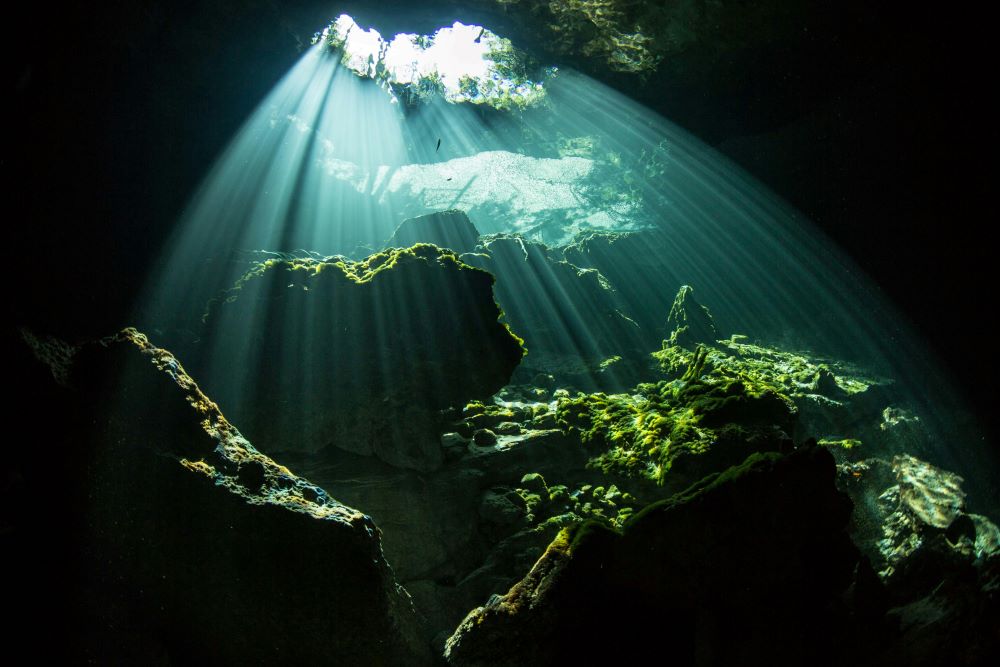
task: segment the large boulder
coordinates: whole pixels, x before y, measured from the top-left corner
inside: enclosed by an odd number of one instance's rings
[[[517,378],[524,383],[540,373],[548,373],[580,387],[623,388],[634,383],[649,364],[645,354],[648,338],[658,343],[659,339],[645,335],[635,321],[623,311],[622,303],[616,291],[597,270],[578,267],[563,259],[559,251],[516,234],[493,234],[482,237],[462,211],[444,211],[403,221],[386,247],[415,243],[431,243],[460,252],[462,261],[488,271],[498,278],[494,290],[507,322],[522,337],[529,352],[517,371]]]
[[[551,503],[528,518],[525,505],[515,489],[527,471],[546,474],[550,479],[571,482],[592,477],[595,473],[586,469],[587,453],[560,430],[536,428],[532,421],[533,410],[471,403],[449,428],[469,427],[468,438],[450,430],[440,438],[447,455],[441,469],[425,472],[395,468],[374,458],[341,453],[335,462],[306,454],[284,454],[281,460],[314,481],[342,502],[364,509],[384,532],[382,545],[400,583],[410,592],[420,613],[426,618],[427,640],[442,650],[444,641],[469,610],[494,593],[502,593],[525,574],[558,530],[537,526],[549,516],[565,512],[558,503]],[[476,444],[472,424],[498,430],[491,444]]]
[[[840,484],[855,501],[852,533],[859,548],[865,553],[885,585],[889,621],[898,629],[898,636],[890,643],[876,665],[970,665],[993,664],[1000,652],[1000,529],[987,517],[967,511],[962,477],[904,453],[887,460],[874,458],[840,465]]]
[[[442,461],[439,433],[440,410],[492,395],[508,382],[523,353],[520,340],[498,319],[501,313],[493,297],[493,275],[460,262],[455,254],[432,245],[419,244],[409,248],[385,250],[357,263],[344,259],[273,259],[260,263],[212,306],[207,316],[205,370],[197,372],[228,412],[262,450],[320,451],[330,447],[375,456],[395,466],[423,470],[437,469]]]
[[[409,596],[399,587],[382,552],[379,530],[367,515],[337,502],[320,488],[255,449],[209,399],[172,354],[153,345],[145,336],[130,328],[94,344],[56,347],[67,354],[45,355],[66,388],[44,387],[44,368],[34,369],[34,400],[45,399],[47,457],[21,456],[22,474],[39,486],[15,524],[23,557],[14,596],[28,622],[55,628],[57,643],[39,650],[67,653],[68,662],[184,664],[189,663],[247,664],[321,661],[348,664],[420,664],[430,661]],[[33,336],[28,342],[39,352],[56,344]],[[33,619],[34,598],[47,607],[44,618]],[[45,565],[51,558],[63,563],[60,569]]]
[[[889,592],[896,601],[909,601],[929,593],[946,578],[976,578],[982,574],[987,561],[1000,559],[1000,529],[987,517],[967,511],[962,477],[908,454],[899,454],[888,460],[874,458],[842,464],[839,468],[841,485],[852,498],[857,508],[853,518],[855,539],[886,583]]]
[[[709,477],[682,494],[647,507],[628,523],[621,534],[591,524],[561,533],[526,577],[503,596],[495,596],[486,605],[471,612],[448,641],[446,658],[455,665],[592,664],[606,660],[618,663],[647,662],[651,645],[669,664],[825,664],[841,642],[834,602],[851,582],[859,557],[846,531],[852,503],[834,487],[834,459],[824,449],[808,448],[788,455],[754,454],[743,465]]]
[[[398,247],[408,247],[418,243],[429,243],[461,253],[471,252],[475,249],[479,236],[478,231],[465,212],[458,210],[448,210],[406,219],[400,224],[386,243],[387,248]]]

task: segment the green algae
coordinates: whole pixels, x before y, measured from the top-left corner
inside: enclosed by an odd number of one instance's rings
[[[233,303],[240,297],[246,286],[270,273],[283,271],[292,284],[299,282],[306,291],[309,287],[309,281],[321,275],[328,277],[333,276],[334,280],[349,285],[361,286],[372,283],[379,275],[405,264],[414,263],[434,264],[439,267],[482,274],[489,277],[490,285],[495,284],[495,277],[489,271],[464,263],[454,251],[426,243],[418,243],[405,248],[389,248],[357,261],[339,255],[322,258],[285,256],[256,262],[226,291],[209,301],[201,318],[203,324],[209,320],[219,305]],[[497,303],[499,314],[498,320],[520,347],[523,355],[528,354],[523,339],[511,330],[501,306]]]
[[[256,263],[234,286],[211,304],[205,334],[212,345],[214,364],[235,366],[248,353],[265,360],[283,359],[293,335],[306,344],[301,359],[308,360],[309,373],[293,372],[278,364],[265,363],[252,394],[237,378],[220,384],[215,391],[234,406],[234,415],[262,443],[283,442],[282,430],[299,428],[295,447],[316,450],[333,445],[361,455],[375,455],[396,466],[432,469],[443,463],[437,430],[448,418],[440,413],[473,399],[490,396],[506,384],[525,353],[522,339],[512,333],[493,294],[494,275],[461,262],[455,253],[427,243],[408,247],[386,249],[357,262],[340,256],[323,258],[283,256]],[[260,333],[235,345],[221,339],[222,331],[256,330]],[[278,415],[270,415],[266,407],[281,402],[289,406]],[[514,420],[507,414],[496,423]],[[475,425],[476,430],[496,424]]]
[[[173,443],[178,451],[166,453],[188,471],[205,476],[251,505],[269,505],[318,518],[348,524],[360,521],[363,514],[336,501],[323,490],[257,450],[223,414],[216,403],[203,393],[196,381],[187,373],[181,363],[172,353],[151,343],[147,336],[132,327],[97,341],[100,346],[124,345],[136,348],[156,370],[169,376],[186,403],[194,412],[190,419],[196,420],[207,437],[192,449],[189,442]]]
[[[773,467],[776,463],[784,459],[785,455],[774,452],[757,452],[752,454],[740,464],[728,467],[724,470],[709,474],[687,488],[669,497],[647,505],[633,516],[622,528],[627,529],[632,525],[642,522],[645,518],[673,507],[689,504],[714,490],[725,486],[750,474]]]
[[[834,448],[838,448],[844,450],[852,450],[862,446],[862,441],[855,438],[822,438],[817,441],[818,445]]]
[[[669,377],[682,376],[695,363],[700,373],[713,377],[741,378],[757,386],[767,387],[790,398],[819,394],[833,397],[854,395],[865,391],[878,382],[874,378],[864,377],[840,362],[814,359],[805,354],[786,351],[760,344],[749,343],[746,336],[734,335],[729,338],[717,341],[714,345],[703,345],[693,351],[683,346],[664,341],[663,348],[651,354],[659,363],[661,370]]]
[[[614,355],[601,361],[599,365],[599,369],[603,371],[622,361],[622,357],[619,355]]]
[[[555,415],[561,428],[578,438],[590,455],[588,466],[607,475],[651,480],[662,486],[679,458],[707,453],[720,443],[750,442],[762,434],[770,447],[774,445],[776,433],[791,434],[798,412],[793,398],[819,392],[837,399],[867,390],[870,383],[845,372],[839,367],[813,361],[805,356],[747,343],[745,337],[733,336],[727,340],[713,340],[718,335],[709,309],[693,300],[692,288],[686,285],[679,289],[667,319],[674,332],[653,355],[669,379],[637,385],[629,394],[592,393],[558,398]]]
[[[492,276],[488,271],[466,264],[460,260],[455,252],[429,243],[418,243],[406,248],[390,248],[373,254],[362,260],[355,261],[339,255],[324,258],[304,257],[288,257],[270,258],[253,264],[234,284],[226,293],[226,302],[237,299],[239,290],[254,279],[262,276],[273,270],[282,269],[294,276],[304,277],[315,276],[327,271],[335,270],[340,272],[344,278],[355,284],[359,285],[371,282],[378,275],[399,265],[414,261],[433,262],[443,265],[450,265],[457,269],[481,272]]]
[[[540,473],[528,473],[522,477],[521,486],[515,489],[515,493],[522,499],[526,513],[525,520],[538,532],[575,526],[590,521],[614,530],[620,529],[634,512],[637,501],[630,493],[621,491],[614,483],[607,487],[584,484],[575,489],[563,484],[548,484]]]
[[[588,465],[610,475],[647,478],[661,485],[679,456],[706,453],[725,431],[728,440],[735,430],[748,437],[754,429],[788,425],[794,417],[795,409],[788,399],[764,385],[757,385],[739,378],[716,377],[706,381],[692,375],[690,380],[637,385],[633,394],[582,394],[558,401],[556,413],[560,426],[580,439],[581,443],[593,453]]]

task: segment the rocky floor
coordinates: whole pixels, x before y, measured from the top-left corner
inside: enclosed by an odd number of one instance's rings
[[[16,450],[7,534],[23,538],[16,571],[34,572],[50,599],[71,590],[64,614],[75,658],[116,660],[138,651],[186,661],[207,645],[221,662],[294,659],[398,664],[515,665],[639,658],[650,635],[666,642],[674,664],[988,664],[1000,651],[1000,536],[989,509],[972,511],[970,484],[941,461],[942,443],[893,382],[840,362],[719,333],[709,312],[682,286],[666,318],[673,331],[653,353],[615,345],[632,320],[617,317],[589,358],[532,346],[550,324],[534,310],[522,313],[526,344],[501,322],[488,274],[433,246],[375,254],[364,262],[280,260],[281,279],[240,295],[291,309],[319,309],[358,358],[347,359],[337,345],[319,348],[310,374],[323,376],[319,385],[297,382],[295,373],[257,393],[257,404],[238,406],[254,415],[246,433],[172,354],[133,329],[77,346],[23,331],[16,360],[24,384],[15,401],[17,413],[45,412],[31,436],[47,445]],[[418,336],[408,335],[403,318],[385,336],[404,345],[386,376],[337,383],[344,367],[365,372],[383,347],[330,304],[365,303],[376,280],[401,272],[378,288],[405,294],[414,280],[428,280],[441,289],[472,281],[484,319],[505,353],[444,393],[428,398],[443,379],[477,363],[477,342],[439,322]],[[509,238],[492,239],[515,259],[558,263],[561,280],[606,291],[598,277]],[[42,554],[79,554],[72,569],[41,572]],[[268,340],[276,356],[282,336],[272,329],[246,346]],[[403,378],[384,401],[373,399],[392,378]],[[288,402],[297,407],[281,421],[269,416]],[[41,494],[30,486],[38,478],[60,493]],[[405,362],[413,351],[423,354],[419,373]],[[62,529],[45,531],[55,514]],[[271,434],[255,442],[254,429]]]

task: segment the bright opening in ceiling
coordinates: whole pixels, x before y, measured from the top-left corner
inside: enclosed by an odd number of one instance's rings
[[[343,14],[317,35],[314,42],[322,42],[341,55],[342,63],[359,76],[374,79],[396,100],[411,106],[429,97],[439,96],[452,103],[486,104],[499,109],[522,108],[538,103],[545,95],[543,83],[530,76],[531,65],[527,56],[513,46],[510,40],[501,37],[481,26],[463,24],[457,21],[450,27],[441,28],[431,36],[402,33],[387,41],[374,29],[363,30],[350,16]],[[555,67],[543,71],[543,77],[555,74]]]

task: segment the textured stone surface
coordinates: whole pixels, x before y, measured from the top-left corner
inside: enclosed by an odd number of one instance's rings
[[[908,602],[928,594],[945,579],[957,577],[977,579],[987,561],[1000,556],[997,525],[984,516],[967,513],[961,477],[910,455],[896,455],[891,461],[869,459],[839,466],[841,486],[850,494],[857,507],[853,519],[857,544],[869,557],[895,600]]]
[[[519,381],[527,381],[539,374],[550,374],[581,387],[623,387],[634,383],[637,369],[648,367],[647,346],[643,346],[641,332],[637,324],[622,311],[615,291],[597,270],[580,268],[566,261],[543,244],[529,241],[513,235],[494,235],[482,239],[480,253],[464,259],[497,275],[496,293],[511,327],[524,338],[528,353],[518,370]],[[602,370],[602,362],[614,356],[623,357],[624,361]]]
[[[460,254],[473,251],[478,241],[479,232],[463,210],[449,210],[403,220],[386,243],[387,248],[404,248],[419,243],[430,243],[453,251]]]
[[[667,320],[667,329],[671,331],[670,343],[692,349],[698,344],[713,344],[720,336],[715,326],[713,317],[706,307],[697,302],[693,295],[693,288],[684,284],[679,290],[669,312]]]
[[[579,235],[572,244],[563,249],[563,257],[574,265],[599,271],[615,289],[627,314],[640,325],[645,347],[652,349],[673,331],[666,327],[665,315],[670,312],[677,288],[683,281],[682,276],[696,275],[680,269],[671,254],[677,252],[668,233],[657,231],[644,231],[631,233],[615,233],[593,232]],[[699,288],[699,295],[705,302],[714,303],[712,296]]]
[[[835,462],[827,451],[813,448],[787,455],[755,455],[740,466],[710,477],[686,492],[641,511],[620,534],[590,525],[560,534],[529,574],[504,595],[471,612],[448,641],[446,657],[454,665],[565,664],[574,659],[590,663],[600,660],[627,661],[648,659],[651,641],[674,664],[781,664],[818,657],[822,663],[836,640],[830,604],[850,583],[858,555],[845,530],[851,502],[834,488]]]
[[[358,262],[335,258],[328,260],[271,260],[261,263],[214,305],[207,321],[213,394],[262,450],[317,451],[332,447],[379,458],[398,467],[431,470],[442,464],[439,411],[475,398],[487,397],[507,383],[523,352],[520,342],[499,319],[500,311],[493,298],[493,276],[464,264],[452,253],[427,244],[410,248],[388,250]]]
[[[399,587],[382,553],[379,531],[369,517],[332,499],[325,491],[255,449],[204,394],[175,357],[132,329],[77,348],[63,388],[50,396],[64,430],[49,429],[53,457],[46,476],[60,493],[59,525],[73,560],[59,602],[69,629],[60,647],[73,662],[123,663],[138,660],[178,664],[207,661],[228,664],[319,660],[352,663],[421,663],[428,659],[409,596]]]

